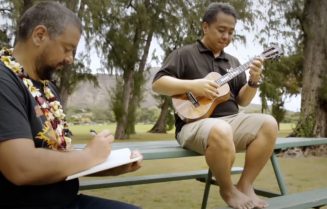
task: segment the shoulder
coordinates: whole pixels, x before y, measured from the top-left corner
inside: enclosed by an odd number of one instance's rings
[[[0,82],[1,96],[14,96],[22,99],[28,95],[28,91],[21,79],[8,68],[1,62],[0,63]]]
[[[2,76],[8,77],[9,74],[11,74],[10,71],[11,70],[7,68],[1,60],[0,63],[0,74],[2,79]]]
[[[188,58],[194,51],[197,47],[196,48],[196,44],[190,44],[183,46],[179,48],[175,49],[166,57],[165,62],[165,63],[169,63],[173,62],[174,63],[179,62]]]
[[[178,50],[177,48],[177,52],[183,56],[183,55],[188,54],[191,52],[199,51],[198,50],[198,48],[196,43],[192,43],[194,44],[189,44],[179,48]]]
[[[19,83],[19,79],[10,69],[5,66],[3,62],[0,62],[0,79],[4,82],[0,82],[0,84],[12,84]]]

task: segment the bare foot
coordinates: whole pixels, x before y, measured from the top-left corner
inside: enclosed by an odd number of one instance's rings
[[[252,199],[248,197],[237,189],[237,188],[233,186],[231,190],[227,191],[220,189],[220,194],[224,201],[231,207],[235,209],[253,209],[255,206]]]
[[[237,185],[237,189],[246,195],[250,198],[251,198],[252,201],[256,209],[257,208],[264,208],[268,207],[268,203],[264,200],[260,198],[256,195],[252,186],[248,188],[242,188],[238,186]]]

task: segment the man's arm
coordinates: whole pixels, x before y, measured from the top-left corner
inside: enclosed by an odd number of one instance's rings
[[[111,145],[113,138],[107,131],[103,131],[93,138],[83,151],[71,151],[65,152],[61,151],[57,151],[41,148],[35,148],[33,140],[24,138],[7,140],[0,143],[0,171],[8,180],[17,185],[38,185],[49,184],[64,180],[69,175],[84,170],[104,161],[107,157],[111,150]]]
[[[163,95],[171,96],[183,94],[188,92],[192,92],[195,96],[205,96],[209,98],[219,97],[218,96],[217,91],[218,85],[216,82],[203,78],[204,79],[185,80],[176,78],[169,76],[163,76],[153,82],[152,87],[153,91]]]
[[[255,95],[257,91],[257,88],[251,87],[247,84],[245,84],[241,89],[238,95],[237,100],[238,104],[241,106],[246,106],[250,104]],[[262,72],[263,60],[259,59],[255,59],[250,65],[249,67],[250,69],[249,74],[250,72],[250,80],[255,83],[259,81]]]
[[[257,88],[250,87],[248,84],[245,84],[241,89],[237,98],[237,101],[239,105],[244,107],[250,104],[252,100],[256,94],[257,90]]]
[[[190,80],[183,80],[179,79],[169,76],[162,76],[157,80],[153,82],[152,87],[153,91],[163,95],[172,96],[182,94],[192,90],[192,81]]]

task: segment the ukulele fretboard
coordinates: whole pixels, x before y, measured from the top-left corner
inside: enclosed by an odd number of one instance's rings
[[[251,59],[250,61],[249,61],[242,65],[236,68],[229,71],[228,73],[221,77],[217,80],[215,81],[221,86],[225,84],[241,73],[248,69],[249,66],[252,61]]]

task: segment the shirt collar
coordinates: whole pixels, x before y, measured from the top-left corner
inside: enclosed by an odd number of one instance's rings
[[[197,46],[199,50],[200,53],[206,53],[210,52],[208,53],[213,54],[212,51],[205,46],[199,38],[197,41]],[[222,50],[219,56],[214,59],[221,59],[227,61],[228,61],[228,59],[225,52],[223,51],[225,50]]]

